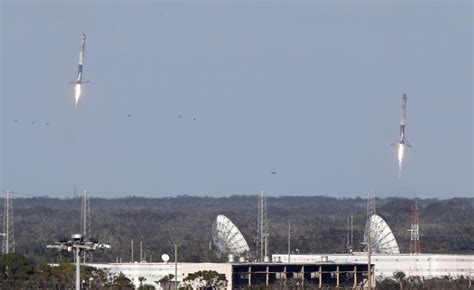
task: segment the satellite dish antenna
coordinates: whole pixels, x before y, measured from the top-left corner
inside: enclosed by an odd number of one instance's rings
[[[162,254],[161,258],[165,263],[169,263],[168,262],[170,258],[169,255],[166,254]]]
[[[387,223],[379,215],[373,214],[367,221],[364,234],[364,240],[367,244],[367,238],[370,231],[371,245],[371,252],[379,254],[399,254],[400,252],[398,244],[395,237]],[[367,251],[367,245],[366,249]]]
[[[237,227],[226,217],[223,215],[218,215],[215,221],[212,226],[212,235],[213,241],[216,246],[217,250],[219,254],[230,254],[236,256],[240,256],[249,251],[250,249],[244,237]]]

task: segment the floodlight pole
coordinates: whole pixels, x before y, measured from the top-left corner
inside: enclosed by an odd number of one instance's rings
[[[98,241],[91,240],[89,241],[85,241],[81,234],[72,234],[70,240],[65,240],[64,238],[60,238],[60,240],[52,245],[46,245],[47,248],[53,248],[59,251],[64,251],[73,252],[75,259],[76,269],[75,273],[76,277],[76,290],[81,290],[80,267],[80,254],[83,250],[85,252],[88,251],[94,251],[98,249],[111,249],[110,245],[101,243],[98,243]]]
[[[76,290],[80,290],[81,289],[80,284],[80,250],[78,247],[74,247],[75,254],[76,260]]]

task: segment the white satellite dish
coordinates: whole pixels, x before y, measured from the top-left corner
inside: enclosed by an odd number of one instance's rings
[[[365,230],[364,237],[364,241],[367,243],[368,232],[370,231],[371,245],[371,252],[377,254],[399,254],[400,252],[398,244],[395,237],[387,223],[378,215],[374,214],[368,219]],[[366,248],[367,251],[367,245]]]
[[[250,251],[248,244],[243,236],[239,230],[228,218],[223,215],[218,215],[215,221],[212,226],[212,235],[213,241],[217,248],[219,254],[229,254],[237,256],[240,256],[249,251]]]
[[[165,254],[162,254],[161,258],[166,264],[170,259],[169,255]]]

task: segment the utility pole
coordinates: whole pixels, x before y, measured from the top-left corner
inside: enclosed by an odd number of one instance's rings
[[[177,272],[178,274],[177,269],[177,244],[174,245],[175,249],[175,290],[179,289],[178,288],[177,279]]]
[[[372,290],[372,282],[371,271],[372,273],[371,266],[371,237],[370,230],[369,228],[369,233],[367,238],[368,252],[368,281],[368,290]]]
[[[83,234],[84,238],[87,233],[87,220],[86,207],[87,201],[86,203],[87,197],[87,190],[86,192],[84,189],[82,198],[81,215],[81,222],[83,227],[83,231],[82,236]]]
[[[290,263],[291,247],[291,223],[289,220],[288,225],[288,263]]]
[[[371,257],[371,246],[372,224],[372,217],[376,214],[375,205],[375,191],[372,187],[371,189],[368,196],[367,205],[367,222],[365,232],[365,236],[367,249],[368,261],[367,279],[368,285],[368,290],[372,290],[372,280]]]
[[[131,261],[129,262],[134,263],[134,242],[132,238],[131,243]]]

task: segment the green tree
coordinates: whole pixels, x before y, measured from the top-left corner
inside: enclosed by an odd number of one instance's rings
[[[98,269],[94,267],[90,266],[81,266],[81,277],[85,282],[86,286],[90,288],[95,289],[102,287],[108,284],[108,279],[107,272],[101,269]]]
[[[130,279],[126,277],[123,273],[119,273],[113,280],[113,284],[111,285],[113,288],[126,289],[134,289],[134,286]]]
[[[146,279],[146,278],[142,276],[141,275],[138,279],[140,283],[140,288],[143,284],[143,281],[147,280]]]
[[[53,279],[53,281],[57,281],[68,285],[74,285],[75,277],[75,267],[76,266],[71,263],[60,263],[59,265],[51,268],[51,279]]]
[[[205,270],[203,271],[197,271],[199,272],[189,274],[183,281],[182,285],[179,285],[187,289],[191,288],[206,289],[219,289],[227,287],[228,282],[225,277],[226,276],[215,271],[209,271]]]
[[[0,266],[1,276],[3,280],[27,280],[34,275],[34,264],[26,258],[26,257],[19,253],[8,253],[0,256]]]
[[[395,280],[399,283],[400,289],[401,290],[403,290],[403,286],[405,279],[406,276],[404,272],[400,271],[397,271],[396,273],[395,271],[393,275]]]
[[[394,279],[389,277],[384,277],[386,278],[381,278],[378,280],[377,281],[376,285],[376,289],[391,290],[397,290],[399,289],[399,285]]]
[[[174,280],[173,280],[175,276],[173,274],[169,274],[165,276],[158,281],[160,284],[160,285],[162,288],[170,290],[171,289],[171,285]]]

